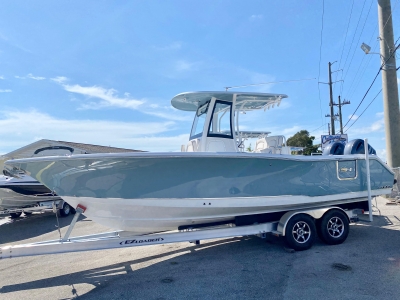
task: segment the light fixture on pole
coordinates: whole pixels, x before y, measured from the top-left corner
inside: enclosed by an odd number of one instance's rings
[[[369,52],[371,51],[371,47],[368,45],[364,43],[361,44],[361,49],[363,50],[365,54],[376,54],[380,55],[382,62],[383,65],[385,61],[384,58],[380,53],[376,52]]]
[[[369,53],[371,49],[372,48],[368,45],[364,43],[362,43],[361,48],[365,53],[365,54],[369,54]]]

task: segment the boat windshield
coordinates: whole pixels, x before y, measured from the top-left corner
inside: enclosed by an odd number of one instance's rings
[[[191,132],[190,139],[192,139],[197,138],[202,136],[204,126],[207,114],[210,101],[207,101],[206,103],[200,106],[197,110],[195,118],[193,124]]]
[[[208,136],[211,137],[234,138],[232,136],[231,115],[232,107],[232,103],[224,101],[217,100],[214,108],[208,132]]]

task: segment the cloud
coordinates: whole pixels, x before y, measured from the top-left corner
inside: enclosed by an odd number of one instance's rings
[[[189,71],[198,70],[199,67],[201,63],[199,62],[189,62],[185,60],[180,60],[175,62],[175,70],[180,72],[184,72]]]
[[[63,76],[59,76],[57,77],[49,79],[57,83],[62,84],[66,82],[67,80],[68,82],[68,78]]]
[[[264,73],[261,73],[242,68],[233,66],[227,70],[232,74],[241,74],[240,79],[241,84],[236,84],[234,83],[227,87],[231,87],[230,91],[243,90],[245,89],[248,92],[262,92],[266,93],[271,92],[272,88],[277,84],[272,83],[276,81],[276,77],[272,75]],[[287,100],[282,100],[285,101]]]
[[[117,91],[114,89],[106,89],[102,87],[97,86],[93,86],[85,87],[77,84],[73,85],[62,84],[65,90],[72,93],[80,94],[86,96],[90,98],[97,98],[101,100],[100,102],[91,102],[87,104],[83,104],[81,108],[84,109],[98,109],[106,107],[118,107],[125,108],[136,109],[146,101],[141,100],[137,100],[132,98],[127,97],[123,98],[117,96]]]
[[[47,78],[38,76],[33,76],[32,73],[30,73],[25,77],[16,75],[15,77],[14,75],[15,78],[20,79],[25,79],[29,78],[27,79],[40,80],[44,80]]]
[[[10,89],[0,89],[0,93],[8,93],[13,91]]]
[[[165,136],[166,133],[176,128],[176,123],[171,121],[157,122],[118,122],[102,120],[69,120],[56,118],[36,110],[30,111],[0,111],[0,139],[2,142],[0,145],[0,153],[4,153],[9,152],[42,138],[56,140],[62,140],[74,142],[78,142],[140,150],[167,151],[172,151],[179,150],[182,143],[186,143],[189,135]]]
[[[297,125],[295,125],[289,128],[286,128],[281,131],[283,135],[288,136],[293,136],[293,135],[303,129],[299,126]]]
[[[360,117],[359,116],[355,115],[350,115],[349,114],[348,119],[352,120],[356,120]]]
[[[253,22],[256,21],[261,20],[263,19],[263,15],[261,14],[257,14],[259,15],[254,15],[250,16],[249,20]]]
[[[370,134],[374,132],[383,132],[384,126],[384,119],[382,118],[374,122],[369,126],[358,128],[351,127],[351,133],[352,135],[365,134]]]
[[[5,79],[4,76],[0,76],[0,80],[4,80]]]
[[[186,113],[186,115],[171,114],[171,111],[166,110],[164,111],[157,111],[147,110],[142,112],[144,112],[144,113],[165,119],[168,119],[178,121],[192,121],[194,117],[193,118],[194,114],[190,115]]]
[[[178,50],[182,48],[182,43],[180,42],[174,42],[170,44],[162,47],[154,46],[154,49],[161,51]]]
[[[77,110],[96,110],[115,107],[116,108],[126,108],[134,110],[138,110],[142,113],[169,120],[180,121],[191,121],[193,116],[186,114],[184,115],[171,107],[163,107],[154,103],[148,103],[148,101],[144,99],[138,100],[131,97],[130,93],[125,92],[123,98],[118,96],[117,90],[113,89],[108,89],[98,86],[85,87],[78,84],[73,85],[67,84],[68,78],[61,76],[57,76],[59,77],[51,78],[51,80],[61,85],[65,90],[69,92],[86,96],[90,100],[80,104]],[[74,99],[75,103],[80,100]]]
[[[47,79],[45,77],[33,76],[31,73],[27,75],[27,79],[28,78],[36,80],[42,80]]]
[[[377,112],[376,115],[378,117],[384,117],[384,112]]]
[[[380,119],[382,120],[379,120],[375,122],[370,126],[370,130],[373,132],[377,131],[381,131],[384,127],[384,119]]]
[[[375,149],[377,153],[377,157],[378,155],[385,163],[387,159],[387,153],[386,149]]]

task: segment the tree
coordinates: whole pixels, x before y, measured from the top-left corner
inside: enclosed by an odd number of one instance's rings
[[[302,130],[298,132],[293,136],[289,138],[288,137],[287,144],[289,146],[298,147],[302,147],[304,148],[302,152],[303,155],[311,155],[311,153],[320,153],[322,152],[317,149],[321,146],[319,144],[315,145],[313,145],[313,141],[315,140],[315,136],[310,136],[309,132],[306,130]]]

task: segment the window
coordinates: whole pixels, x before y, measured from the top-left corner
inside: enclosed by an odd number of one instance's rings
[[[356,160],[352,160],[350,161],[337,161],[337,175],[339,180],[348,180],[355,179],[357,176],[357,169]]]
[[[223,101],[217,100],[212,115],[208,132],[208,137],[214,137],[233,138],[232,133],[231,115],[232,109],[232,103]]]
[[[194,120],[191,132],[190,140],[197,138],[202,136],[204,126],[206,117],[208,111],[209,101],[197,108],[197,110],[196,115]]]

